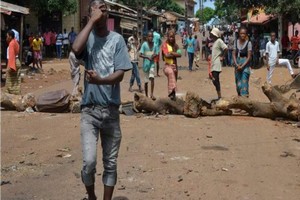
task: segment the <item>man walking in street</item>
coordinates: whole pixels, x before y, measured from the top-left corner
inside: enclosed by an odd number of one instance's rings
[[[288,69],[290,74],[293,79],[295,76],[294,72],[288,59],[279,59],[280,51],[279,47],[279,43],[276,40],[276,34],[275,32],[271,32],[271,41],[268,42],[266,46],[266,58],[268,65],[267,70],[268,68],[267,81],[269,83],[271,83],[271,79],[276,65],[285,65]]]
[[[121,102],[120,95],[120,83],[123,79],[124,73],[132,68],[128,54],[126,44],[122,36],[115,32],[109,31],[107,27],[108,9],[104,0],[91,0],[89,6],[89,14],[90,18],[87,24],[79,34],[75,40],[72,48],[74,53],[78,59],[83,59],[85,63],[85,73],[84,92],[81,104],[81,141],[83,157],[82,180],[86,188],[88,196],[88,200],[93,200],[97,199],[95,192],[95,178],[97,158],[97,148],[99,136],[101,138],[102,156],[104,171],[102,174],[102,181],[104,185],[104,189],[103,200],[111,200],[117,180],[117,159],[122,136],[120,127],[119,106]]]
[[[138,50],[140,45],[138,40],[137,33],[138,32],[134,31],[133,36],[129,37],[128,40],[128,46],[127,44],[129,55],[131,60],[132,66],[132,75],[131,75],[129,91],[132,92],[132,87],[134,83],[135,79],[136,79],[138,87],[139,87],[139,92],[143,92],[141,84],[140,76],[138,66]]]

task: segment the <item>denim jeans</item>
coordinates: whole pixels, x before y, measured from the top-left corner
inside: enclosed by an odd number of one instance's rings
[[[233,62],[232,64],[232,54],[233,50],[231,49],[229,49],[227,53],[227,57],[228,63],[227,61],[228,66],[232,66]]]
[[[189,68],[190,72],[191,71],[193,66],[194,57],[194,53],[192,53],[188,52]]]
[[[130,86],[134,86],[133,85],[136,78],[137,84],[139,86],[141,86],[140,73],[139,75],[138,64],[137,62],[131,62],[132,64],[132,73],[130,81]]]
[[[62,45],[56,45],[56,48],[57,58],[61,59],[62,55]]]
[[[101,140],[102,152],[102,158],[104,170],[103,174],[102,179],[103,184],[107,186],[115,186],[117,179],[117,159],[121,141],[122,136],[120,126],[119,112],[118,107],[114,106],[107,107],[97,106],[84,106],[81,110],[81,141],[83,157],[83,168],[81,173],[83,182],[85,186],[89,186],[93,185],[95,181],[95,177],[97,160],[97,146],[100,135]]]

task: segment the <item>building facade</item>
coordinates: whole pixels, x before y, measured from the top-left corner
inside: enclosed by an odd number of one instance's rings
[[[193,18],[194,16],[194,11],[195,5],[198,3],[194,0],[174,0],[181,8],[185,9],[187,5],[187,17],[189,18]]]

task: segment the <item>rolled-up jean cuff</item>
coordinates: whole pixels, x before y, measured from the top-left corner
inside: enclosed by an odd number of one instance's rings
[[[96,170],[92,170],[94,171],[90,174],[84,174],[83,170],[82,172],[81,170],[81,177],[82,181],[85,186],[89,186],[94,185],[95,181],[95,176]]]
[[[117,179],[117,172],[112,172],[110,173],[104,172],[102,179],[102,181],[105,186],[109,186],[112,187],[116,185]]]

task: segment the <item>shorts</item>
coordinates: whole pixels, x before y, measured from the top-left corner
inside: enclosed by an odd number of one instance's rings
[[[160,55],[157,55],[154,59],[155,64],[156,63],[160,61]]]
[[[42,58],[42,56],[41,51],[34,51],[34,59],[39,60],[43,59]]]
[[[147,83],[149,82],[152,77],[154,80],[155,74],[155,68],[153,67],[152,66],[148,72],[144,72],[144,82]]]

